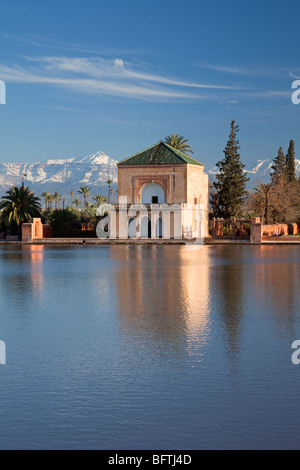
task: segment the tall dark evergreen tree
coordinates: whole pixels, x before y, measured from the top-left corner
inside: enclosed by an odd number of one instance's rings
[[[273,163],[271,167],[272,171],[271,176],[277,178],[285,175],[286,169],[286,160],[282,147],[280,147],[278,151],[278,154],[276,158],[274,158]]]
[[[245,166],[241,161],[239,151],[240,147],[237,138],[237,133],[240,127],[235,125],[235,121],[231,121],[231,130],[227,144],[224,151],[225,158],[217,163],[216,166],[220,169],[213,184],[214,190],[215,190],[211,198],[211,202],[213,206],[216,217],[221,217],[226,218],[237,217],[240,213],[242,206],[247,195],[246,184],[249,179],[243,170]]]
[[[287,152],[285,165],[285,169],[286,177],[289,182],[293,182],[296,181],[295,168],[295,149],[294,142],[292,139],[289,144],[288,152]]]

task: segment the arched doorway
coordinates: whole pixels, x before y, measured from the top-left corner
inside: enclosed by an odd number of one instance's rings
[[[159,238],[163,238],[163,222],[162,218],[160,218],[156,220],[155,231],[156,237]]]
[[[164,190],[160,184],[156,183],[147,183],[143,188],[141,194],[141,203],[144,204],[162,204],[166,201],[165,200]]]
[[[140,225],[140,234],[141,238],[151,238],[151,219],[147,216],[143,216],[145,217],[142,217]]]
[[[136,219],[134,218],[130,218],[128,221],[128,237],[131,238],[135,238],[137,237],[136,230]]]

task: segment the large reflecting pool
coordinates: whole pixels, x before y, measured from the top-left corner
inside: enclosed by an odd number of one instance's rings
[[[291,343],[300,337],[300,248],[285,246],[216,246],[208,247],[158,246],[81,247],[1,246],[0,251],[0,340],[5,341],[7,350],[7,365],[0,365],[0,448],[144,449],[281,448],[300,448],[300,403],[298,397],[300,382],[300,366],[293,365]]]

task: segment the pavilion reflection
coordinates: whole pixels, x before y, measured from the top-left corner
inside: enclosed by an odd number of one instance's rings
[[[123,334],[129,334],[151,343],[160,350],[170,349],[195,355],[207,342],[210,332],[209,291],[209,270],[210,262],[207,250],[191,250],[186,247],[158,246],[134,246],[126,249],[112,248],[112,256],[118,259],[120,264],[116,276],[118,313],[120,322],[119,326]]]

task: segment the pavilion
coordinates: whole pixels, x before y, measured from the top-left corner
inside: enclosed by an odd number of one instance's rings
[[[116,217],[112,217],[111,238],[164,238],[168,239],[187,238],[195,238],[208,235],[208,175],[204,173],[204,165],[185,153],[175,149],[162,141],[118,163],[118,204],[114,205]]]

